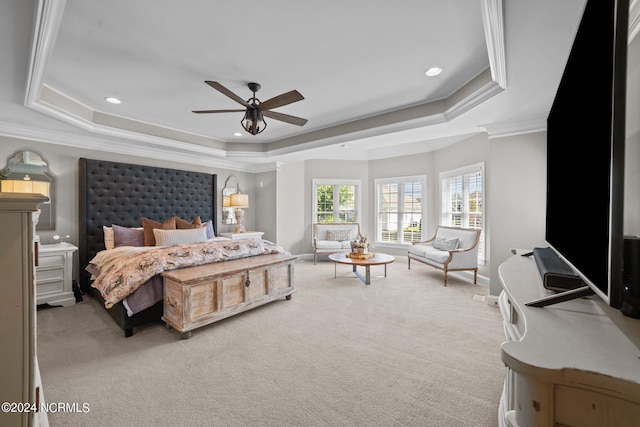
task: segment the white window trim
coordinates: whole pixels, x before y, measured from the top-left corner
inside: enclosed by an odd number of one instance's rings
[[[318,215],[317,202],[317,187],[320,185],[350,185],[355,186],[356,190],[355,195],[356,222],[361,223],[361,195],[362,189],[361,184],[361,180],[353,179],[312,179],[312,217],[311,222],[316,224]]]
[[[485,186],[486,188],[486,178],[484,161],[474,164],[442,172],[439,175],[438,208],[438,224],[441,224],[442,218],[442,191],[443,193],[442,184],[443,180],[453,177],[477,172],[481,172],[482,176],[482,232],[484,236],[484,242],[483,253],[484,257],[478,259],[479,265],[486,265],[486,253],[487,249],[486,244],[486,231],[485,227],[486,215],[486,206],[487,208]]]
[[[422,210],[421,214],[423,219],[422,228],[422,240],[426,239],[424,233],[427,228],[427,201],[426,203],[427,180],[426,175],[416,175],[412,176],[408,176],[388,178],[374,179],[374,191],[375,195],[374,199],[374,208],[375,212],[374,216],[375,236],[375,246],[379,247],[400,248],[407,248],[411,246],[411,242],[405,242],[401,243],[397,242],[385,242],[378,240],[380,228],[378,206],[379,208],[379,185],[390,183],[403,183],[409,181],[421,181],[423,198],[422,196]]]

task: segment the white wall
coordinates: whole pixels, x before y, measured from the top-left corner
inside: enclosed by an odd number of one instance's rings
[[[254,214],[255,220],[255,227],[251,229],[265,232],[263,238],[274,242],[276,241],[277,219],[275,202],[277,195],[277,189],[276,185],[277,179],[277,175],[276,171],[257,173],[254,180],[255,208]]]
[[[498,267],[511,255],[510,248],[523,248],[544,247],[548,246],[544,240],[546,201],[546,132],[539,133],[492,139],[490,148],[491,156],[491,165],[489,172],[490,186],[487,190],[491,236],[489,248],[490,266],[490,295],[498,295],[502,289],[498,276]]]
[[[307,221],[304,214],[306,203],[304,175],[304,162],[300,161],[281,164],[277,170],[277,180],[276,184],[277,190],[276,199],[277,223],[276,243],[285,248],[293,254],[309,253],[309,248],[305,244],[304,235],[307,228]]]

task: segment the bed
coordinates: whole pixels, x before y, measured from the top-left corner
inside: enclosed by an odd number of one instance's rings
[[[107,303],[100,292],[91,285],[95,276],[85,269],[98,253],[105,250],[105,227],[117,226],[134,229],[141,226],[141,217],[163,222],[167,218],[175,217],[190,221],[199,218],[202,224],[210,221],[211,232],[216,234],[216,216],[217,210],[216,199],[217,175],[213,174],[82,158],[79,162],[79,279],[80,289],[98,300],[106,309],[128,338],[133,335],[133,329],[150,322],[160,321],[163,313],[162,295],[154,305],[132,315],[126,304],[120,301],[112,305]],[[155,277],[157,287],[162,279],[159,275]]]

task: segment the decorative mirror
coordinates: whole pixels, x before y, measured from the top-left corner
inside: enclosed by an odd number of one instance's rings
[[[47,164],[40,155],[32,151],[20,151],[10,158],[6,167],[0,171],[0,192],[19,193],[39,193],[49,197],[49,201],[41,204],[37,207],[41,210],[35,230],[55,230],[54,199],[54,177],[49,173]]]
[[[225,182],[225,186],[222,191],[222,224],[235,224],[236,221],[234,213],[234,209],[231,205],[231,195],[239,192],[238,185],[238,179],[232,175],[227,178]]]

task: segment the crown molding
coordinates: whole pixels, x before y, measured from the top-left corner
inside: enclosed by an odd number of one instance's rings
[[[34,22],[35,33],[32,42],[28,71],[25,101],[25,106],[30,107],[34,101],[40,98],[46,72],[48,61],[54,49],[55,43],[66,4],[66,0],[38,0]]]
[[[504,137],[513,136],[544,131],[545,131],[547,126],[546,117],[539,117],[541,116],[522,120],[487,124],[479,126],[488,134],[490,139]]]
[[[505,89],[507,85],[506,80],[506,69],[504,31],[503,0],[483,0],[482,14],[486,41],[490,67],[492,75],[492,80],[500,87]]]
[[[71,134],[67,132],[36,128],[32,126],[25,126],[13,123],[0,121],[0,135],[11,138],[28,140],[57,145],[82,149],[83,151],[91,150],[131,156],[136,156],[174,162],[179,162],[187,164],[221,168],[246,172],[254,172],[259,169],[255,166],[236,162],[226,159],[218,159],[207,157],[195,152],[177,151],[174,146],[168,147],[161,147],[146,144],[132,145],[127,141],[106,139],[82,135]],[[275,166],[258,165],[266,171]]]

